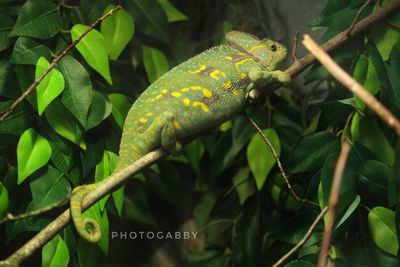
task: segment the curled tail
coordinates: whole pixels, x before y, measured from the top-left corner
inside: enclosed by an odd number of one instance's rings
[[[101,230],[99,224],[95,220],[88,218],[82,218],[82,201],[85,196],[91,191],[97,188],[97,184],[91,184],[89,185],[85,185],[77,187],[74,189],[71,195],[70,204],[71,217],[72,217],[75,227],[81,237],[90,242],[94,243],[100,240],[101,236]]]

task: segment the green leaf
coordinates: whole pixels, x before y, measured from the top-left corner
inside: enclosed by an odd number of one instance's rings
[[[196,174],[200,176],[200,162],[203,156],[205,151],[204,146],[200,140],[196,139],[184,147],[185,154],[194,170],[196,171]]]
[[[27,128],[31,127],[32,123],[32,116],[31,109],[28,108],[28,104],[22,103],[10,116],[5,119],[5,121],[0,124],[0,134],[6,134],[21,135]],[[4,111],[14,103],[14,100],[10,100],[6,102],[0,103],[0,111]]]
[[[52,128],[60,135],[70,141],[78,145],[85,150],[86,146],[83,136],[82,130],[78,122],[64,105],[58,101],[53,101],[53,103],[49,105],[45,111],[45,115],[47,120]]]
[[[58,14],[59,11],[57,5],[48,1],[40,0],[28,0],[22,7],[20,11],[15,26],[9,36],[25,36],[42,39],[47,39],[52,37],[57,34],[60,30],[62,26],[62,22],[60,17]]]
[[[61,239],[60,235],[57,235],[43,247],[42,252],[42,267],[67,267],[69,262],[69,253],[68,248],[66,244],[62,238]]]
[[[357,195],[354,199],[354,200],[350,205],[344,214],[341,218],[336,227],[336,229],[340,227],[343,223],[347,221],[358,207],[361,201],[361,199],[359,195]]]
[[[21,93],[18,89],[18,82],[14,68],[7,60],[0,60],[0,95],[9,98],[15,98],[19,97]]]
[[[95,90],[94,89],[91,105],[88,112],[85,128],[88,129],[94,128],[98,125],[111,114],[112,109],[112,105],[107,97],[101,93]]]
[[[125,95],[116,93],[114,93],[107,95],[110,100],[112,104],[112,115],[116,122],[120,128],[123,128],[124,122],[130,108],[132,104],[129,100]]]
[[[361,117],[357,112],[352,119],[351,128],[351,134],[353,142],[359,142],[363,145],[370,149],[379,159],[387,164],[387,165],[392,166],[394,159],[394,150],[386,138],[379,125],[375,117],[371,116],[367,117]]]
[[[111,60],[116,60],[119,56],[125,47],[133,37],[135,29],[133,20],[127,11],[122,9],[113,15],[104,20],[101,24],[101,32],[104,37],[109,56]],[[108,6],[104,12],[106,13],[116,6],[110,5],[112,6]]]
[[[51,53],[49,49],[45,46],[40,44],[33,39],[26,37],[19,37],[16,42],[11,56],[10,63],[15,64],[19,64],[36,65],[36,64],[40,57],[44,57],[47,59],[51,59]]]
[[[115,153],[108,151],[104,150],[103,156],[100,162],[96,165],[95,172],[95,182],[99,182],[103,180],[112,174],[117,162],[118,157]],[[107,200],[109,196],[110,195],[107,195],[99,201],[100,206],[100,210],[103,211]]]
[[[18,143],[17,149],[18,171],[18,184],[20,184],[31,174],[38,169],[43,166],[49,161],[51,154],[51,147],[49,143],[45,138],[40,135],[32,128],[25,131],[21,136]]]
[[[252,138],[247,148],[247,158],[249,165],[250,169],[254,176],[258,190],[261,190],[263,186],[268,174],[276,162],[275,158],[269,146],[265,143],[260,134],[256,133]],[[279,139],[278,135],[274,129],[265,129],[263,131],[266,136],[273,146],[279,157],[281,151]]]
[[[0,220],[4,218],[8,211],[9,203],[9,195],[6,187],[0,182]]]
[[[157,0],[134,0],[126,2],[128,10],[132,15],[135,20],[138,29],[142,32],[168,44],[170,43],[170,37],[168,31],[168,23],[167,18],[161,6]]]
[[[256,193],[256,189],[254,185],[254,182],[249,178],[250,170],[248,167],[242,167],[233,178],[233,182],[236,190],[239,196],[239,201],[242,206],[248,198]]]
[[[311,263],[306,261],[301,260],[299,261],[294,261],[289,263],[284,266],[286,267],[315,267],[315,265]]]
[[[101,239],[96,243],[106,256],[108,254],[109,236],[109,223],[108,219],[107,212],[106,210],[101,211],[101,208],[99,203],[98,202],[92,206],[82,214],[83,218],[89,218],[93,219],[99,224],[101,231]]]
[[[7,15],[2,13],[0,13],[0,51],[2,51],[6,49],[11,45],[11,41],[9,37],[9,33],[10,33],[13,27],[14,23],[11,18]]]
[[[188,20],[188,17],[177,9],[167,0],[158,0],[158,1],[163,8],[167,16],[167,20],[171,23],[171,22],[184,21]]]
[[[384,251],[392,255],[396,256],[399,248],[399,245],[396,234],[395,219],[395,213],[391,210],[384,207],[375,207],[369,212],[368,217],[368,223],[372,238],[377,246]]]
[[[148,79],[149,79],[150,83],[152,83],[169,70],[168,62],[167,59],[163,53],[159,49],[152,47],[146,46],[142,46],[143,56],[143,60]]]
[[[38,84],[36,88],[37,92],[37,96],[38,114],[41,115],[46,108],[64,89],[65,82],[63,77],[61,73],[57,69],[53,69],[48,73],[42,81]],[[35,78],[38,79],[46,70],[50,64],[43,56],[38,61],[36,67]]]
[[[112,84],[112,81],[109,68],[109,62],[108,55],[106,47],[106,42],[102,34],[97,31],[98,30],[93,29],[75,46],[81,54],[89,65],[94,69],[110,84]],[[88,26],[80,24],[72,26],[71,32],[71,36],[72,40],[76,40],[80,36],[88,29]]]
[[[78,266],[83,267],[93,267],[98,266],[97,264],[99,261],[101,257],[101,251],[98,247],[97,244],[90,243],[86,241],[81,238],[81,239],[78,240],[77,252],[77,256],[79,264]]]
[[[90,77],[86,70],[77,60],[70,56],[66,56],[59,64],[60,69],[64,77],[65,81],[65,89],[62,96],[62,101],[63,103],[79,121],[82,125],[86,125],[87,116],[92,100],[93,95],[93,91],[91,82]]]
[[[52,167],[48,166],[45,172],[38,177],[30,183],[30,187],[32,195],[32,209],[41,209],[49,206],[55,203],[60,201],[65,198],[70,194],[71,190],[70,184],[66,178],[63,173]]]

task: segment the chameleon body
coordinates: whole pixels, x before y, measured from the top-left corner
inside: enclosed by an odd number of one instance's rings
[[[180,140],[225,122],[241,112],[245,106],[251,90],[272,82],[287,83],[291,78],[282,71],[276,70],[286,57],[287,51],[283,45],[269,39],[261,40],[254,36],[246,33],[234,31],[226,35],[229,45],[216,46],[201,53],[178,65],[162,76],[147,88],[134,103],[127,116],[123,130],[117,166],[115,171],[121,170],[155,148],[160,146],[172,153],[179,152],[181,148]],[[101,234],[97,223],[90,219],[81,219],[81,204],[83,196],[99,185],[94,184],[77,187],[74,191],[71,198],[71,212],[77,231],[88,241],[95,242],[100,238]]]

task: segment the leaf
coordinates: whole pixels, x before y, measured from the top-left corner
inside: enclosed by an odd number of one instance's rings
[[[12,65],[6,60],[1,60],[0,63],[0,95],[9,98],[18,98],[21,93],[18,87],[18,83],[17,79],[16,74]]]
[[[112,109],[112,105],[107,97],[101,93],[95,90],[94,89],[91,105],[88,112],[85,128],[89,129],[93,128],[97,126],[105,119],[111,114]]]
[[[248,198],[256,193],[256,189],[254,185],[254,183],[249,177],[250,172],[249,168],[245,167],[242,167],[233,178],[233,182],[236,190],[239,196],[239,201],[242,206]]]
[[[386,138],[379,125],[375,117],[371,116],[367,117],[361,117],[357,112],[353,118],[351,124],[351,134],[353,142],[359,142],[363,145],[370,149],[379,159],[387,164],[387,165],[392,166],[394,159],[394,150]]]
[[[99,73],[110,84],[112,84],[112,81],[109,68],[109,64],[108,55],[106,47],[106,42],[102,34],[97,31],[98,30],[92,29],[76,46],[77,49],[89,65]],[[80,24],[77,24],[72,27],[71,32],[71,36],[72,40],[76,40],[80,36],[88,29],[88,26]]]
[[[294,261],[289,263],[284,266],[286,267],[315,267],[315,265],[311,263],[306,261],[301,260],[299,261]]]
[[[98,266],[97,264],[101,258],[101,251],[96,244],[91,243],[87,242],[81,238],[81,239],[78,240],[77,252],[77,256],[79,264],[78,266],[83,267],[91,267]]]
[[[344,214],[341,218],[336,227],[336,229],[340,227],[343,223],[347,221],[358,207],[361,201],[361,199],[359,195],[357,195],[354,199],[354,200],[350,205]]]
[[[61,239],[60,235],[57,235],[43,247],[42,252],[42,267],[67,267],[69,262],[69,253],[68,248],[66,244],[62,238]]]
[[[49,161],[51,154],[51,147],[47,140],[36,132],[33,128],[29,128],[21,136],[18,143],[17,149],[18,171],[18,184],[20,184],[31,174],[38,169],[43,166]]]
[[[64,77],[65,81],[65,89],[62,96],[62,102],[71,112],[79,121],[83,126],[86,125],[87,116],[92,100],[93,95],[93,91],[91,82],[90,77],[85,68],[76,60],[70,56],[66,56],[59,64],[60,69]]]
[[[19,37],[16,42],[11,56],[10,63],[15,64],[19,64],[36,65],[36,64],[40,57],[44,57],[47,59],[51,59],[51,53],[49,49],[45,46],[40,44],[34,40],[30,38],[26,37]]]
[[[256,133],[252,138],[247,148],[247,158],[249,165],[250,169],[254,176],[258,190],[261,190],[263,186],[268,174],[276,162],[275,158],[269,146],[263,140],[259,133]],[[273,146],[278,156],[280,155],[280,144],[278,135],[274,129],[265,129],[263,131],[266,136]]]
[[[161,6],[157,0],[133,0],[126,2],[128,10],[132,15],[135,20],[137,27],[140,31],[157,39],[167,44],[170,44],[170,36],[168,32],[168,23],[167,18]]]
[[[118,158],[118,157],[115,153],[108,151],[104,150],[103,156],[100,162],[96,165],[95,172],[95,182],[99,182],[105,179],[110,176],[115,168]],[[108,195],[104,197],[99,201],[100,209],[102,211],[103,211],[107,200],[108,200],[109,195]]]
[[[47,39],[52,37],[58,33],[61,30],[62,24],[61,18],[58,14],[59,11],[57,5],[48,1],[38,0],[28,0],[22,7],[20,11],[15,26],[9,36],[26,36],[41,39]]]
[[[116,60],[129,42],[133,37],[135,29],[133,20],[127,11],[122,9],[113,15],[104,20],[101,24],[101,33],[104,37],[107,49],[109,55],[111,60]],[[116,6],[111,5],[106,8],[104,13],[110,12],[109,11]]]
[[[28,128],[32,126],[32,120],[31,109],[28,108],[28,104],[22,103],[10,116],[5,119],[5,121],[0,124],[0,134],[7,134],[20,135]],[[14,103],[14,100],[8,100],[10,101],[0,103],[0,111],[4,111]]]
[[[13,27],[14,23],[11,18],[7,15],[2,13],[0,13],[0,51],[2,51],[8,48],[11,44],[10,37],[9,39],[9,34],[11,31]]]
[[[69,183],[64,174],[59,171],[51,166],[48,166],[45,172],[44,172],[30,183],[30,187],[32,195],[32,209],[41,209],[47,207],[64,199],[69,195],[71,191],[71,187]]]
[[[131,104],[129,100],[125,95],[116,93],[114,93],[107,95],[110,100],[112,104],[112,115],[120,128],[123,128],[124,122],[130,108],[132,104]]]
[[[4,218],[6,215],[8,211],[9,205],[9,195],[6,187],[0,182],[0,220]]]
[[[188,20],[188,17],[184,14],[178,10],[167,0],[158,0],[159,4],[161,5],[164,10],[165,14],[166,12],[168,22],[172,23],[170,22],[184,21]]]
[[[205,151],[204,146],[200,140],[196,139],[184,147],[185,154],[189,161],[192,167],[196,172],[197,175],[200,175],[200,162],[203,156]]]
[[[142,46],[143,56],[143,61],[147,75],[148,79],[149,79],[150,83],[152,83],[168,71],[169,67],[168,66],[168,62],[165,56],[159,49],[152,47],[146,46]]]
[[[38,114],[41,115],[46,108],[64,89],[65,82],[63,77],[61,73],[56,69],[52,69],[43,79],[36,87],[37,92],[37,96]],[[35,78],[38,79],[46,70],[50,64],[43,56],[38,61],[36,67]]]
[[[384,251],[392,255],[396,256],[398,251],[399,245],[396,234],[395,219],[395,213],[391,210],[384,207],[375,207],[369,212],[368,217],[368,223],[372,238],[377,246]]]
[[[78,122],[63,104],[58,101],[53,101],[48,107],[45,111],[45,115],[47,120],[52,128],[60,135],[70,141],[78,145],[85,150],[86,146],[83,136],[82,130]]]

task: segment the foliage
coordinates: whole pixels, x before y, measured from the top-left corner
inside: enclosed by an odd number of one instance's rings
[[[183,155],[168,158],[145,170],[126,186],[124,197],[117,193],[102,200],[84,214],[97,220],[103,231],[103,238],[95,245],[84,242],[70,225],[55,237],[37,254],[28,260],[27,266],[83,266],[114,266],[135,263],[138,267],[148,263],[167,240],[112,240],[111,231],[175,231],[192,217],[202,238],[194,241],[185,251],[187,255],[181,262],[181,266],[270,266],[300,240],[328,200],[334,167],[343,140],[348,137],[352,144],[339,200],[330,257],[339,266],[398,266],[399,212],[399,194],[400,146],[393,131],[378,119],[364,104],[335,82],[319,64],[314,64],[306,74],[306,84],[318,84],[311,89],[284,88],[269,96],[265,104],[249,108],[248,113],[264,130],[280,156],[294,190],[311,201],[319,203],[320,207],[298,203],[288,191],[271,153],[258,134],[243,117],[235,118],[185,147]],[[96,0],[67,1],[33,0],[0,2],[0,110],[5,110],[42,73],[54,57],[64,49],[92,23],[120,1],[125,9],[108,18],[86,36],[57,66],[36,89],[0,126],[0,219],[7,213],[19,214],[46,207],[68,196],[74,186],[104,179],[114,168],[124,119],[135,98],[152,82],[169,69],[203,49],[220,43],[225,30],[235,28],[265,37],[267,29],[256,5],[235,1],[230,4],[213,4],[219,1],[126,0],[118,1]],[[383,21],[333,53],[334,58],[396,115],[400,117],[400,32]],[[350,26],[364,0],[328,0],[323,12],[311,23],[311,27],[322,27],[326,30],[320,41],[324,41]],[[61,208],[38,217],[9,222],[0,228],[1,234],[0,255],[1,259],[56,217]],[[299,252],[292,257],[288,267],[315,266],[324,225],[322,221]],[[362,13],[363,18],[377,8],[373,1]],[[388,18],[392,23],[400,23],[400,12]],[[245,12],[255,16],[242,17]]]

